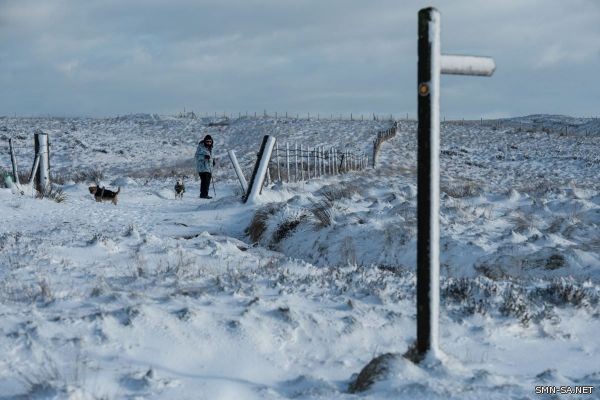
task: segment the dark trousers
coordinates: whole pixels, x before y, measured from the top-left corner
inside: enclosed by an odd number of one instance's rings
[[[208,197],[208,196],[210,185],[212,174],[209,172],[200,172],[199,174],[201,182],[200,185],[200,197]]]

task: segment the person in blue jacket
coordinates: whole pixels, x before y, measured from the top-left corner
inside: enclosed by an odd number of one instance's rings
[[[211,199],[212,197],[208,195],[212,176],[212,171],[214,164],[214,160],[212,156],[213,140],[210,135],[206,135],[202,141],[198,145],[195,155],[196,166],[200,179],[200,198],[207,199]]]

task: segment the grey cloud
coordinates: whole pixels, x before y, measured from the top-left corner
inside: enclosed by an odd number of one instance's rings
[[[0,101],[3,114],[77,114],[106,115],[129,112],[171,112],[185,107],[203,111],[228,111],[263,110],[322,113],[377,112],[398,114],[415,113],[416,43],[416,17],[418,9],[429,4],[419,1],[396,1],[236,0],[214,1],[102,0],[78,1],[68,0],[0,1],[0,81],[6,95]],[[492,54],[499,68],[492,79],[443,77],[443,112],[450,117],[477,117],[481,115],[517,115],[538,112],[560,112],[586,116],[597,110],[593,93],[599,91],[597,80],[589,79],[600,65],[600,8],[593,0],[491,1],[443,0],[435,4],[442,12],[443,50],[448,53]],[[581,87],[584,76],[588,77],[585,90]]]

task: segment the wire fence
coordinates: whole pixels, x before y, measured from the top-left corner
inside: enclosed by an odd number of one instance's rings
[[[261,112],[224,112],[220,113],[216,112],[212,112],[196,113],[192,111],[186,112],[180,112],[176,117],[183,118],[189,118],[193,119],[204,118],[224,118],[222,119],[260,118],[291,119],[300,120],[327,121],[364,121],[368,120],[379,121],[392,121],[397,119],[404,118],[397,115],[391,114],[379,114],[373,113],[365,114],[363,113],[359,114],[351,113],[347,114],[339,113],[314,113],[268,112],[264,110]],[[408,113],[405,118],[408,120]],[[212,123],[216,125],[217,123]]]
[[[375,140],[374,140],[372,160],[372,165],[375,169],[380,149],[382,144],[386,141],[394,137],[398,130],[398,123],[395,121],[393,126],[387,130],[378,132]]]
[[[284,183],[303,182],[325,176],[332,176],[365,169],[369,164],[369,158],[366,154],[356,151],[344,150],[331,146],[317,146],[311,147],[295,143],[281,143],[277,141],[269,162],[266,179],[267,184],[278,182]],[[242,171],[251,172],[257,160],[254,155],[245,155],[238,160]]]

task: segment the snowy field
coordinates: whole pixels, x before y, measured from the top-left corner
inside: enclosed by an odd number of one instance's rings
[[[8,138],[14,138],[20,171],[32,168],[34,131],[50,133],[52,175],[67,197],[61,202],[0,191],[0,399],[357,399],[527,399],[562,398],[535,394],[535,386],[595,386],[593,394],[565,396],[574,399],[600,398],[600,131],[598,120],[552,116],[532,116],[499,121],[448,122],[442,126],[441,280],[441,346],[446,356],[444,363],[424,368],[393,355],[380,379],[366,392],[350,393],[349,386],[371,359],[386,353],[403,354],[415,340],[416,191],[416,122],[399,120],[399,134],[383,145],[377,168],[297,183],[270,184],[254,207],[240,203],[241,191],[226,153],[235,149],[248,179],[263,135],[275,135],[281,143],[328,146],[370,153],[375,134],[392,126],[390,121],[328,121],[264,118],[198,119],[135,115],[106,119],[0,118],[0,166],[9,169]],[[216,140],[215,199],[201,201],[192,161],[197,143],[208,133]],[[118,205],[95,202],[87,187],[96,179],[111,190],[121,186]],[[173,185],[179,176],[187,176],[184,200],[174,200]]]

